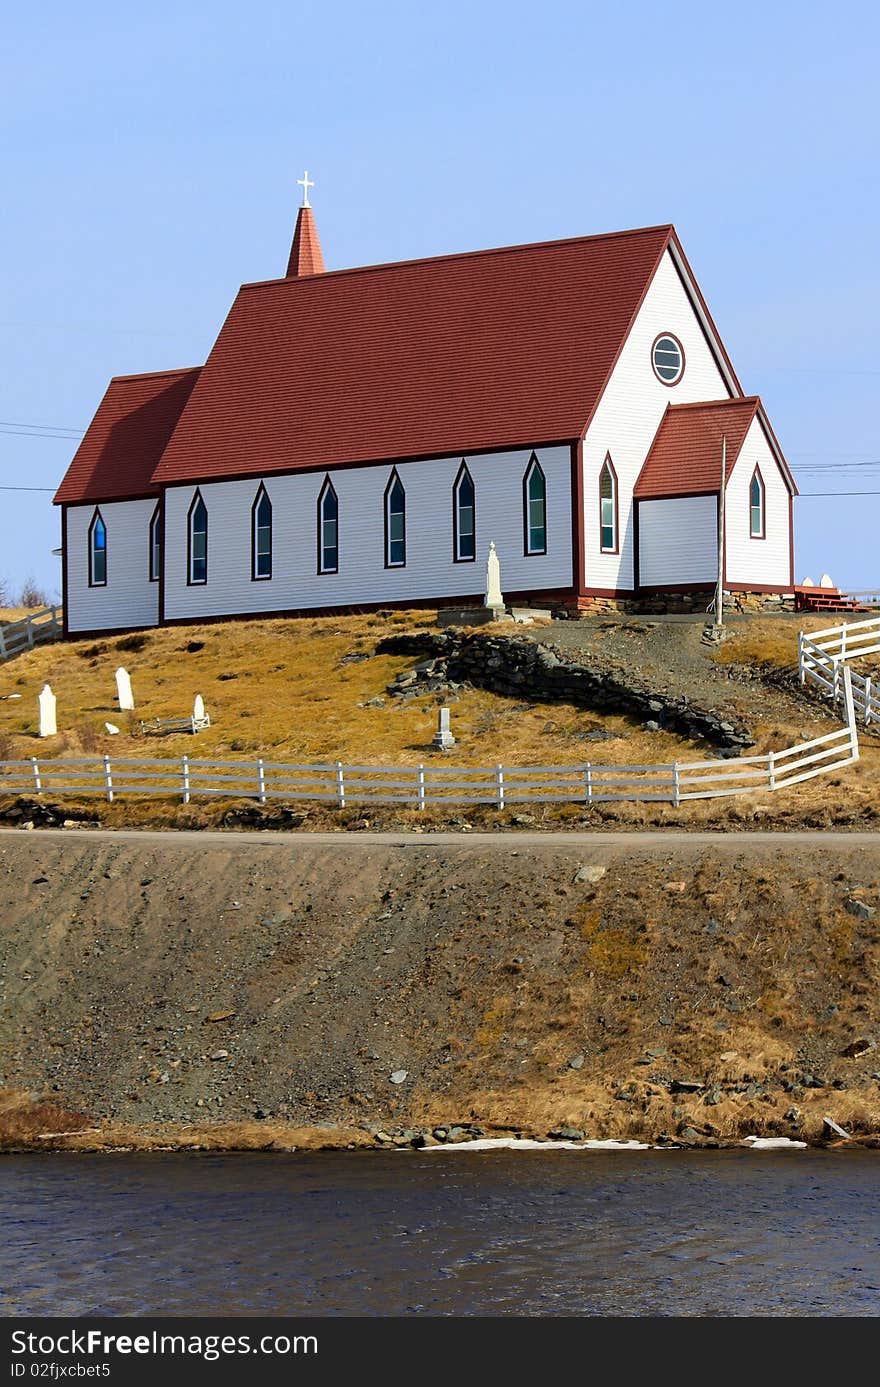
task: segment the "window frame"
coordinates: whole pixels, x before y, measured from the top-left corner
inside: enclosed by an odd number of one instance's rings
[[[261,481],[251,508],[251,581],[271,581],[273,570],[273,506],[265,484]],[[258,533],[261,528],[268,528],[268,573],[258,573],[258,567],[259,552],[258,545]],[[259,525],[259,508],[264,500],[268,506],[269,514],[268,527]]]
[[[384,565],[386,569],[400,569],[406,567],[407,559],[406,516],[407,505],[406,490],[395,466],[392,471],[385,489],[383,500],[384,528]],[[390,504],[395,485],[399,486],[403,499],[403,508],[401,513],[403,517],[403,532],[401,541],[392,540],[390,534],[390,519],[391,515]],[[400,542],[403,547],[403,557],[401,561],[391,562],[391,544]]]
[[[533,450],[523,476],[522,484],[523,500],[523,549],[524,557],[547,555],[548,516],[546,475],[535,452]],[[530,479],[535,472],[541,477],[542,485],[543,519],[543,548],[531,548],[531,537],[529,485]]]
[[[453,562],[458,563],[470,563],[476,561],[477,545],[477,529],[476,490],[473,478],[465,459],[463,458],[454,482],[452,495],[453,507]],[[470,484],[472,496],[471,508],[472,516],[472,538],[473,552],[469,555],[461,554],[460,497],[460,490],[465,479]]]
[[[686,361],[684,348],[679,338],[672,332],[665,330],[657,335],[652,343],[650,356],[652,368],[656,378],[661,384],[668,388],[672,388],[681,382],[685,371]],[[655,353],[659,343],[664,339],[668,339],[675,343],[680,355],[680,367],[674,379],[668,381],[660,374],[655,361]]]
[[[328,473],[324,478],[317,500],[317,575],[339,573],[339,503],[338,494]],[[323,537],[324,515],[324,504],[327,496],[332,494],[336,504],[336,542],[335,547],[336,561],[334,567],[324,566],[324,541]]]
[[[209,515],[207,506],[198,487],[194,494],[187,513],[187,586],[205,586],[208,581],[208,549]],[[200,503],[203,507],[205,515],[205,553],[204,557],[205,577],[197,579],[193,577],[193,555],[192,551],[193,537],[193,522],[195,511]]]
[[[150,582],[160,582],[162,562],[161,502],[157,502],[150,518],[148,529],[148,578]]]
[[[749,516],[749,537],[753,539],[766,540],[766,485],[759,464],[756,464],[750,480],[748,494]],[[754,506],[752,500],[752,489],[757,479],[760,490],[760,531],[755,531],[753,527],[753,514]]]
[[[600,471],[598,492],[599,504],[599,524],[600,554],[618,555],[620,551],[619,539],[618,480],[615,468],[609,452],[607,453]],[[613,509],[612,532],[612,545],[607,547],[603,544],[603,531],[605,527],[603,520],[603,511],[602,480],[606,473],[610,476],[612,488],[611,500]]]
[[[96,506],[89,524],[87,535],[88,572],[88,584],[89,588],[106,587],[108,580],[108,547],[107,543],[108,533],[106,523],[99,507]],[[95,576],[95,566],[94,562],[95,554],[94,536],[97,524],[100,524],[103,535],[103,577],[98,580]]]

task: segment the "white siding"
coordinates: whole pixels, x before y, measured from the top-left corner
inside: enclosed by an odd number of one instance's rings
[[[271,580],[251,581],[251,508],[261,479],[203,484],[200,490],[208,511],[208,582],[199,586],[187,585],[187,515],[196,487],[178,486],[166,490],[165,619],[463,597],[483,593],[488,545],[494,539],[500,560],[502,592],[563,589],[572,587],[570,450],[564,446],[536,450],[547,481],[547,554],[523,556],[523,479],[531,450],[466,457],[476,492],[476,561],[464,563],[453,562],[452,490],[462,457],[397,464],[406,493],[406,567],[389,570],[384,567],[384,494],[392,469],[386,465],[343,468],[329,473],[339,500],[339,572],[317,575],[316,504],[326,474],[317,472],[270,476],[263,479],[273,507],[273,552]]]
[[[644,587],[697,583],[713,584],[717,581],[718,561],[718,532],[717,501],[715,495],[646,501],[639,503],[640,585]]]
[[[149,582],[148,557],[149,523],[156,506],[156,499],[102,503],[99,510],[106,526],[107,564],[107,581],[105,586],[89,588],[88,532],[95,510],[94,504],[67,507],[66,516],[66,589],[64,597],[69,632],[127,628],[157,625],[159,582]]]
[[[730,392],[708,346],[699,321],[668,251],[657,271],[585,437],[583,452],[585,578],[586,589],[627,590],[633,587],[633,531],[632,490],[667,404],[729,398]],[[612,555],[600,553],[598,487],[602,465],[609,452],[618,477],[619,553]],[[654,373],[650,354],[655,339],[663,330],[673,333],[684,347],[685,370],[679,383],[671,387],[662,384]],[[684,574],[667,581],[686,582],[691,580]]]
[[[728,483],[726,495],[726,582],[745,585],[756,590],[774,586],[791,587],[791,569],[789,507],[789,491],[757,415],[751,425]],[[750,534],[749,489],[756,465],[759,466],[765,489],[765,539],[752,538]]]

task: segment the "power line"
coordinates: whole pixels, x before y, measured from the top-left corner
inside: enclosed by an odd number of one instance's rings
[[[17,421],[10,421],[0,420],[0,426],[16,428],[37,429],[46,429],[54,432],[77,433],[83,432],[76,426],[57,426],[41,423],[37,423]]]
[[[0,485],[0,490],[14,492],[45,492],[52,493],[58,488],[52,487],[36,487],[18,486]]]
[[[799,493],[799,497],[807,498],[810,497],[847,497],[876,496],[880,495],[880,491],[875,491],[870,491],[827,492],[823,493]]]

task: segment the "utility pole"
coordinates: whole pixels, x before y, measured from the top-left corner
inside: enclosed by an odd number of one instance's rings
[[[721,444],[721,473],[719,499],[718,526],[718,560],[714,618],[713,625],[717,628],[723,628],[723,591],[724,569],[725,519],[726,468],[726,435],[722,435]]]

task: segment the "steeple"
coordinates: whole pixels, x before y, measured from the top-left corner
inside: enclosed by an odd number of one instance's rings
[[[285,277],[300,277],[324,272],[323,259],[308,194],[309,188],[315,186],[306,172],[303,179],[297,181],[303,188],[303,201],[299,210],[287,269]]]

